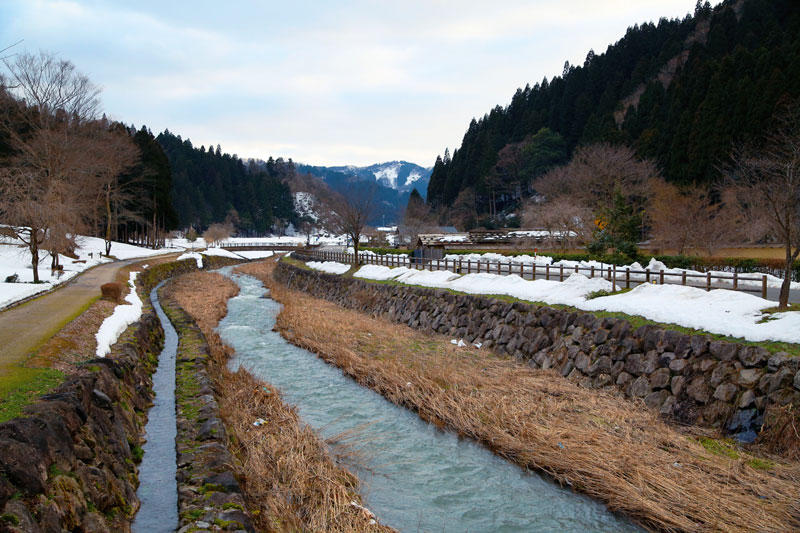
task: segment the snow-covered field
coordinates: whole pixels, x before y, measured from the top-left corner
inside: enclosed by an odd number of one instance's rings
[[[328,273],[337,274],[342,274],[348,271],[351,267],[351,265],[330,261],[320,262],[316,262],[312,261],[306,263],[307,266],[313,269]]]
[[[487,263],[490,271],[507,270],[506,264],[512,264],[515,273],[521,264],[525,277],[531,276],[535,267],[537,277],[545,276],[547,268],[550,264],[550,276],[557,275],[562,265],[566,274],[578,267],[580,274],[588,274],[593,266],[598,275],[600,271],[606,272],[613,265],[597,261],[579,261],[565,260],[553,261],[552,257],[544,255],[532,256],[527,255],[505,256],[494,253],[483,254],[449,254],[444,257],[442,264],[460,261],[464,263],[471,261],[474,269],[477,262],[481,262],[483,269]],[[643,272],[647,270],[657,276],[662,270],[665,275],[665,282],[680,284],[682,274],[686,272],[688,285],[704,285],[707,273],[688,269],[669,268],[662,262],[652,257],[647,265],[642,265],[638,262],[616,267],[616,279],[623,282],[626,278],[626,268],[633,272]],[[762,275],[757,273],[739,275],[738,282],[740,286],[761,287]],[[712,277],[721,276],[727,279],[713,279],[714,286],[733,286],[732,272],[711,271]],[[767,274],[767,285],[771,288],[780,288],[783,279]],[[630,273],[630,280],[634,282],[645,282],[646,274]],[[792,289],[800,289],[800,282],[792,282]]]
[[[776,306],[775,302],[746,293],[723,289],[706,290],[678,285],[657,285],[643,284],[626,293],[609,296],[587,299],[590,293],[601,290],[611,291],[612,283],[599,277],[589,278],[581,274],[572,274],[563,282],[540,279],[535,281],[525,280],[517,275],[501,275],[489,273],[459,275],[444,271],[415,270],[404,267],[391,268],[377,265],[364,265],[353,275],[360,278],[378,280],[394,280],[402,283],[449,289],[467,293],[507,295],[525,300],[567,305],[589,311],[603,310],[641,316],[656,321],[675,324],[719,334],[740,337],[753,341],[769,340],[800,343],[800,312],[773,313],[766,322],[760,322],[765,316],[760,310]]]
[[[76,252],[77,260],[61,255],[60,261],[64,269],[60,276],[50,271],[50,256],[44,251],[40,252],[39,276],[42,283],[33,284],[33,271],[31,265],[31,256],[27,248],[20,247],[18,242],[9,238],[0,238],[0,308],[14,302],[48,290],[57,285],[67,281],[79,273],[93,266],[113,260],[100,255],[105,252],[105,240],[93,237],[79,236],[77,242],[79,246]],[[173,248],[166,248],[155,250],[116,242],[112,244],[111,255],[119,259],[126,259],[159,255],[181,251]],[[15,274],[19,277],[17,283],[5,283],[6,278]]]
[[[273,256],[276,252],[265,250],[253,250],[251,251],[237,251],[236,254],[237,255],[250,260],[268,258]]]

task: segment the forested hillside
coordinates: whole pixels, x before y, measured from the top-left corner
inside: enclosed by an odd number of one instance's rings
[[[577,146],[602,141],[631,146],[640,157],[654,158],[666,180],[679,184],[708,183],[715,179],[734,145],[759,137],[781,101],[800,96],[800,4],[795,0],[728,0],[715,7],[698,3],[693,16],[632,26],[623,38],[599,55],[590,50],[583,65],[565,65],[562,75],[517,90],[507,107],[497,106],[486,115],[470,123],[460,148],[437,159],[428,189],[428,202],[435,207],[452,206],[459,197],[483,214],[536,188],[531,184],[551,166],[565,162]]]
[[[189,139],[184,140],[166,130],[156,138],[165,152],[172,170],[173,202],[181,227],[193,226],[199,230],[213,223],[228,219],[232,221],[241,235],[262,234],[284,228],[290,223],[297,221],[292,195],[286,182],[295,172],[293,163],[271,159],[262,165],[247,165],[238,157],[222,152],[220,146],[195,148]]]

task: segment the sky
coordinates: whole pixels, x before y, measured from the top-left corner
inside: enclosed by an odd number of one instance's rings
[[[71,61],[102,88],[103,110],[113,119],[140,126],[145,123],[155,134],[166,129],[191,140],[195,146],[220,144],[223,150],[247,158],[290,157],[297,162],[320,165],[364,165],[393,160],[406,160],[428,167],[446,147],[458,147],[471,118],[481,116],[496,105],[507,105],[516,89],[562,73],[564,62],[582,64],[590,48],[600,54],[635,23],[684,16],[694,9],[695,0],[606,0],[450,1],[428,0],[373,1],[153,0],[0,0],[0,49],[23,39],[12,51],[49,51]]]

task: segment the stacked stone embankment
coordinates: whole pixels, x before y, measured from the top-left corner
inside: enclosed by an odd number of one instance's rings
[[[109,357],[86,361],[81,375],[71,377],[54,391],[26,409],[26,415],[0,425],[0,531],[50,532],[130,530],[130,521],[139,505],[136,493],[138,482],[136,463],[141,459],[141,435],[145,419],[143,415],[152,401],[152,375],[163,338],[163,329],[154,314],[146,312],[115,346]]]
[[[761,426],[766,408],[771,405],[800,405],[800,371],[797,358],[783,352],[771,353],[762,347],[715,339],[705,335],[690,335],[652,324],[634,328],[628,320],[518,302],[509,302],[490,297],[455,294],[442,290],[376,283],[303,269],[281,261],[274,273],[276,280],[290,287],[341,305],[423,330],[444,334],[501,354],[508,354],[537,368],[550,369],[588,388],[617,388],[628,397],[643,400],[646,405],[676,422],[719,428],[745,441],[753,440]]]

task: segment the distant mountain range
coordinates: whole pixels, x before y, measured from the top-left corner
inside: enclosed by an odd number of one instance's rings
[[[427,168],[405,161],[392,161],[363,167],[349,166],[316,166],[296,164],[296,171],[301,174],[309,174],[319,178],[335,191],[345,193],[355,187],[369,187],[376,186],[375,190],[377,205],[370,222],[377,225],[397,223],[402,217],[411,192],[415,187],[424,198],[426,196],[432,168]]]

